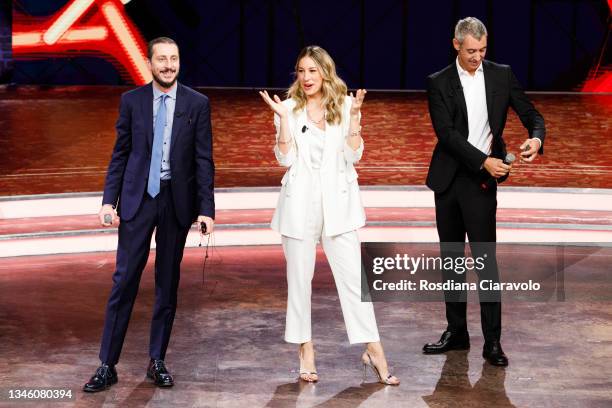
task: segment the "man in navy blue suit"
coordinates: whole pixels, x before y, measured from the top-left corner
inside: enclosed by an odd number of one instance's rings
[[[156,242],[155,281],[156,299],[151,326],[149,353],[151,358],[146,374],[160,387],[170,387],[175,383],[164,362],[176,309],[181,261],[188,231],[195,220],[206,226],[206,233],[212,232],[214,224],[214,166],[212,154],[212,138],[209,101],[207,97],[177,82],[180,64],[178,46],[171,38],[161,37],[151,41],[148,46],[148,62],[153,78],[152,83],[122,94],[119,115],[116,125],[117,137],[107,173],[101,210],[99,214],[101,225],[110,226],[120,219],[116,265],[111,293],[108,301],[99,357],[102,364],[84,387],[85,392],[105,391],[118,380],[116,369],[143,270],[147,262],[154,229]]]

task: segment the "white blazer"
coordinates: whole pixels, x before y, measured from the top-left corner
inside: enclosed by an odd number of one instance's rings
[[[326,236],[333,236],[355,230],[365,225],[365,213],[361,199],[357,180],[358,176],[353,164],[360,160],[364,149],[363,140],[357,150],[353,150],[347,143],[349,128],[350,109],[352,102],[350,97],[346,95],[342,109],[342,122],[337,125],[326,124],[325,143],[321,165],[318,171],[312,168],[308,137],[302,130],[306,126],[314,126],[307,121],[306,109],[293,113],[296,103],[292,98],[282,102],[286,107],[289,113],[288,117],[289,129],[293,142],[287,154],[282,154],[276,143],[274,149],[276,158],[280,165],[288,168],[281,181],[281,188],[276,209],[270,227],[281,234],[292,238],[303,239],[311,200],[310,196],[313,177],[320,177],[324,223],[324,232]],[[274,114],[277,141],[280,133],[280,117]]]

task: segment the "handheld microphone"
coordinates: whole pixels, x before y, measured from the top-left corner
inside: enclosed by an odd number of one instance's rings
[[[104,217],[104,223],[107,224],[112,224],[112,216],[109,214],[105,214]]]
[[[483,190],[487,190],[492,187],[492,186],[497,184],[497,179],[490,175],[489,176],[486,181],[485,181],[481,183],[481,187]],[[511,153],[507,153],[504,159],[503,158],[503,163],[507,165],[511,165],[516,159],[515,155]]]

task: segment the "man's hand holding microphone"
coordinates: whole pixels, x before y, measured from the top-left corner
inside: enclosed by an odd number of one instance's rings
[[[484,161],[483,166],[493,179],[497,179],[506,175],[511,171],[513,163],[516,159],[515,155],[509,152],[503,160],[493,157],[489,157]],[[529,138],[519,147],[521,151],[520,158],[522,162],[532,162],[538,155],[538,151],[541,146],[541,141],[537,138]]]
[[[105,227],[111,226],[120,220],[115,210],[111,204],[103,204],[98,214],[99,218],[100,224]]]

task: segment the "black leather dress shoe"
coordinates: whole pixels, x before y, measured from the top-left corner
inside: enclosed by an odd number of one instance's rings
[[[154,360],[152,359],[149,364],[147,371],[147,377],[153,379],[155,384],[160,387],[170,387],[174,385],[173,377],[168,371],[163,360]]]
[[[485,342],[483,349],[483,356],[491,365],[498,366],[508,366],[508,359],[502,349],[501,345],[499,341],[492,341],[490,342]]]
[[[118,378],[116,370],[114,366],[110,366],[103,363],[100,367],[98,367],[95,373],[91,378],[83,387],[83,391],[88,392],[97,392],[105,390],[109,388],[114,384],[118,383]]]
[[[444,331],[439,341],[435,343],[427,343],[423,348],[423,353],[428,354],[436,354],[443,353],[450,350],[468,350],[470,347],[469,336],[467,333],[463,333],[459,334],[448,331]]]

